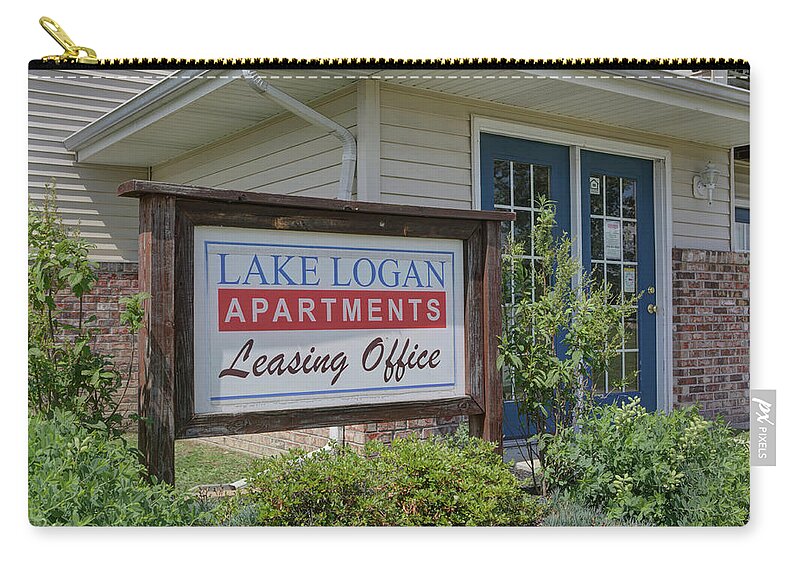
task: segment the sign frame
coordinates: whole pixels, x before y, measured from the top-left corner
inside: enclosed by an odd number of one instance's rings
[[[118,196],[139,198],[139,290],[150,294],[144,305],[143,327],[139,333],[139,449],[149,474],[174,485],[174,439],[243,434],[442,416],[468,415],[471,434],[496,443],[501,453],[503,400],[501,374],[496,365],[498,340],[501,333],[500,223],[514,219],[514,213],[407,206],[216,189],[139,180],[132,180],[119,185]],[[332,406],[312,408],[218,414],[194,414],[194,333],[193,310],[194,280],[194,226],[216,226],[333,233],[457,239],[463,242],[464,295],[465,395],[445,399]]]

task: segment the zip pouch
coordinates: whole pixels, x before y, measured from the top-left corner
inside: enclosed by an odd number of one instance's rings
[[[548,526],[741,526],[749,510],[749,290],[749,64],[719,59],[607,60],[402,60],[380,59],[103,60],[91,49],[76,45],[54,21],[43,17],[41,23],[65,52],[29,64],[29,506],[33,525]]]

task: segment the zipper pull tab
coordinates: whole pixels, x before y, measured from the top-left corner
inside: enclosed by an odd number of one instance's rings
[[[74,43],[68,35],[55,21],[48,17],[40,17],[39,23],[58,44],[66,51],[61,55],[56,55],[46,56],[41,59],[44,61],[67,62],[75,63],[94,64],[99,63],[95,51],[89,48],[78,46]],[[82,51],[85,55],[81,56]]]

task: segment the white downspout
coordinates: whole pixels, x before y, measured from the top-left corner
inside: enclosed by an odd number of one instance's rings
[[[337,200],[351,200],[354,177],[356,169],[357,151],[357,143],[355,138],[346,128],[264,81],[258,74],[251,70],[242,70],[241,74],[244,80],[255,90],[260,94],[273,100],[290,111],[311,123],[319,125],[338,138],[343,145],[342,164]],[[329,433],[330,438],[336,440],[340,445],[344,445],[344,426],[330,428]]]
[[[241,70],[242,77],[257,92],[273,100],[285,108],[309,122],[321,126],[340,140],[343,146],[342,165],[337,199],[344,200],[351,200],[354,177],[356,168],[357,150],[356,139],[346,128],[269,84],[261,78],[258,74],[251,70]]]

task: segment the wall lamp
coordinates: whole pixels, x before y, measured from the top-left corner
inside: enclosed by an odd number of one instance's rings
[[[718,179],[721,172],[716,165],[709,161],[699,175],[694,176],[692,180],[693,186],[693,194],[695,198],[702,199],[707,199],[709,207],[713,200],[713,193]]]

